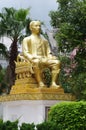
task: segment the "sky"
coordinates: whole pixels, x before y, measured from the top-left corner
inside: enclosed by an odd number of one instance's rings
[[[43,21],[46,26],[47,30],[48,28],[49,30],[53,28],[50,26],[50,17],[48,15],[51,10],[55,11],[57,9],[58,5],[56,2],[56,0],[0,0],[0,12],[1,12],[3,7],[8,7],[6,8],[13,7],[17,9],[24,8],[30,8],[28,7],[32,8],[30,10],[30,18],[33,20],[39,20]],[[4,36],[1,40],[0,38],[0,42],[4,41],[2,42],[7,46],[8,50],[11,44],[11,42],[9,38],[5,37]],[[45,29],[45,28],[41,28],[44,29]]]
[[[3,7],[13,7],[18,9],[21,8],[26,8],[31,7],[30,12],[30,16],[32,20],[40,20],[44,22],[47,28],[51,28],[50,23],[50,17],[48,15],[51,10],[53,10],[53,11],[57,9],[58,5],[56,2],[56,0],[0,0],[0,13]]]

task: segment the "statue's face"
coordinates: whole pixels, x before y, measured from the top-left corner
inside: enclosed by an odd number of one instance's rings
[[[34,22],[31,28],[31,31],[36,34],[40,34],[41,29],[41,25],[39,21],[35,21],[37,22]]]

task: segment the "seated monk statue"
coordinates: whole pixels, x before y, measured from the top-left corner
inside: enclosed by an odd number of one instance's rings
[[[54,87],[58,88],[60,86],[56,84],[56,80],[60,70],[60,61],[56,58],[58,57],[53,56],[50,50],[49,44],[47,40],[40,34],[41,30],[41,25],[40,21],[31,21],[30,24],[31,35],[27,37],[26,36],[23,40],[22,47],[23,55],[31,64],[33,68],[34,74],[40,88],[41,86],[41,88],[45,87],[45,85],[42,78],[41,73],[41,68],[43,65],[47,67],[48,68],[50,68],[51,72],[52,79],[50,87]]]

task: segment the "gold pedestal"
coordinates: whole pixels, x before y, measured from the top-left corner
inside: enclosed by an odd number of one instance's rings
[[[72,96],[74,95],[68,93],[64,93],[64,92],[63,88],[59,87],[60,88],[46,88],[48,87],[42,88],[36,88],[38,87],[37,84],[33,84],[33,87],[32,84],[24,84],[24,81],[21,85],[19,84],[14,85],[11,90],[10,94],[12,101],[14,97],[15,100],[63,100],[68,101],[68,100],[70,101],[75,100],[75,96]]]
[[[15,94],[15,90],[13,94],[13,91],[11,91],[11,94],[4,96],[0,96],[0,102],[3,101],[9,101],[24,100],[55,100],[70,101],[74,101],[75,100],[75,96],[69,93],[64,93],[63,89],[61,88],[57,89],[53,88],[28,88],[27,86],[27,90],[25,90],[21,88],[21,90],[19,93],[19,89]]]
[[[75,98],[72,94],[64,93],[64,92],[63,88],[59,86],[59,88],[47,88],[45,85],[45,88],[39,88],[36,80],[34,77],[35,76],[31,74],[29,70],[28,66],[30,66],[30,64],[26,62],[17,62],[16,65],[16,72],[17,76],[16,77],[15,84],[16,85],[12,86],[10,93],[11,94],[7,96],[6,99],[5,98],[4,96],[3,99],[4,100],[67,100],[68,102],[68,100],[72,101],[70,100],[75,100]]]

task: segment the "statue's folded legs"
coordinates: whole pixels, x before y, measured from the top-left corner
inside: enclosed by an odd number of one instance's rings
[[[44,65],[48,68],[50,68],[51,72],[52,79],[51,82],[51,86],[49,86],[53,88],[53,87],[57,88],[60,86],[56,84],[57,79],[58,81],[58,77],[60,70],[60,61],[58,60],[48,60],[48,61],[44,63],[45,62],[42,63],[38,62],[40,63],[35,63],[34,67],[33,68],[36,80],[37,80],[39,87],[43,88],[42,87],[44,88],[46,86],[43,82],[43,81],[42,77],[41,72],[43,68],[41,68],[39,67]]]

